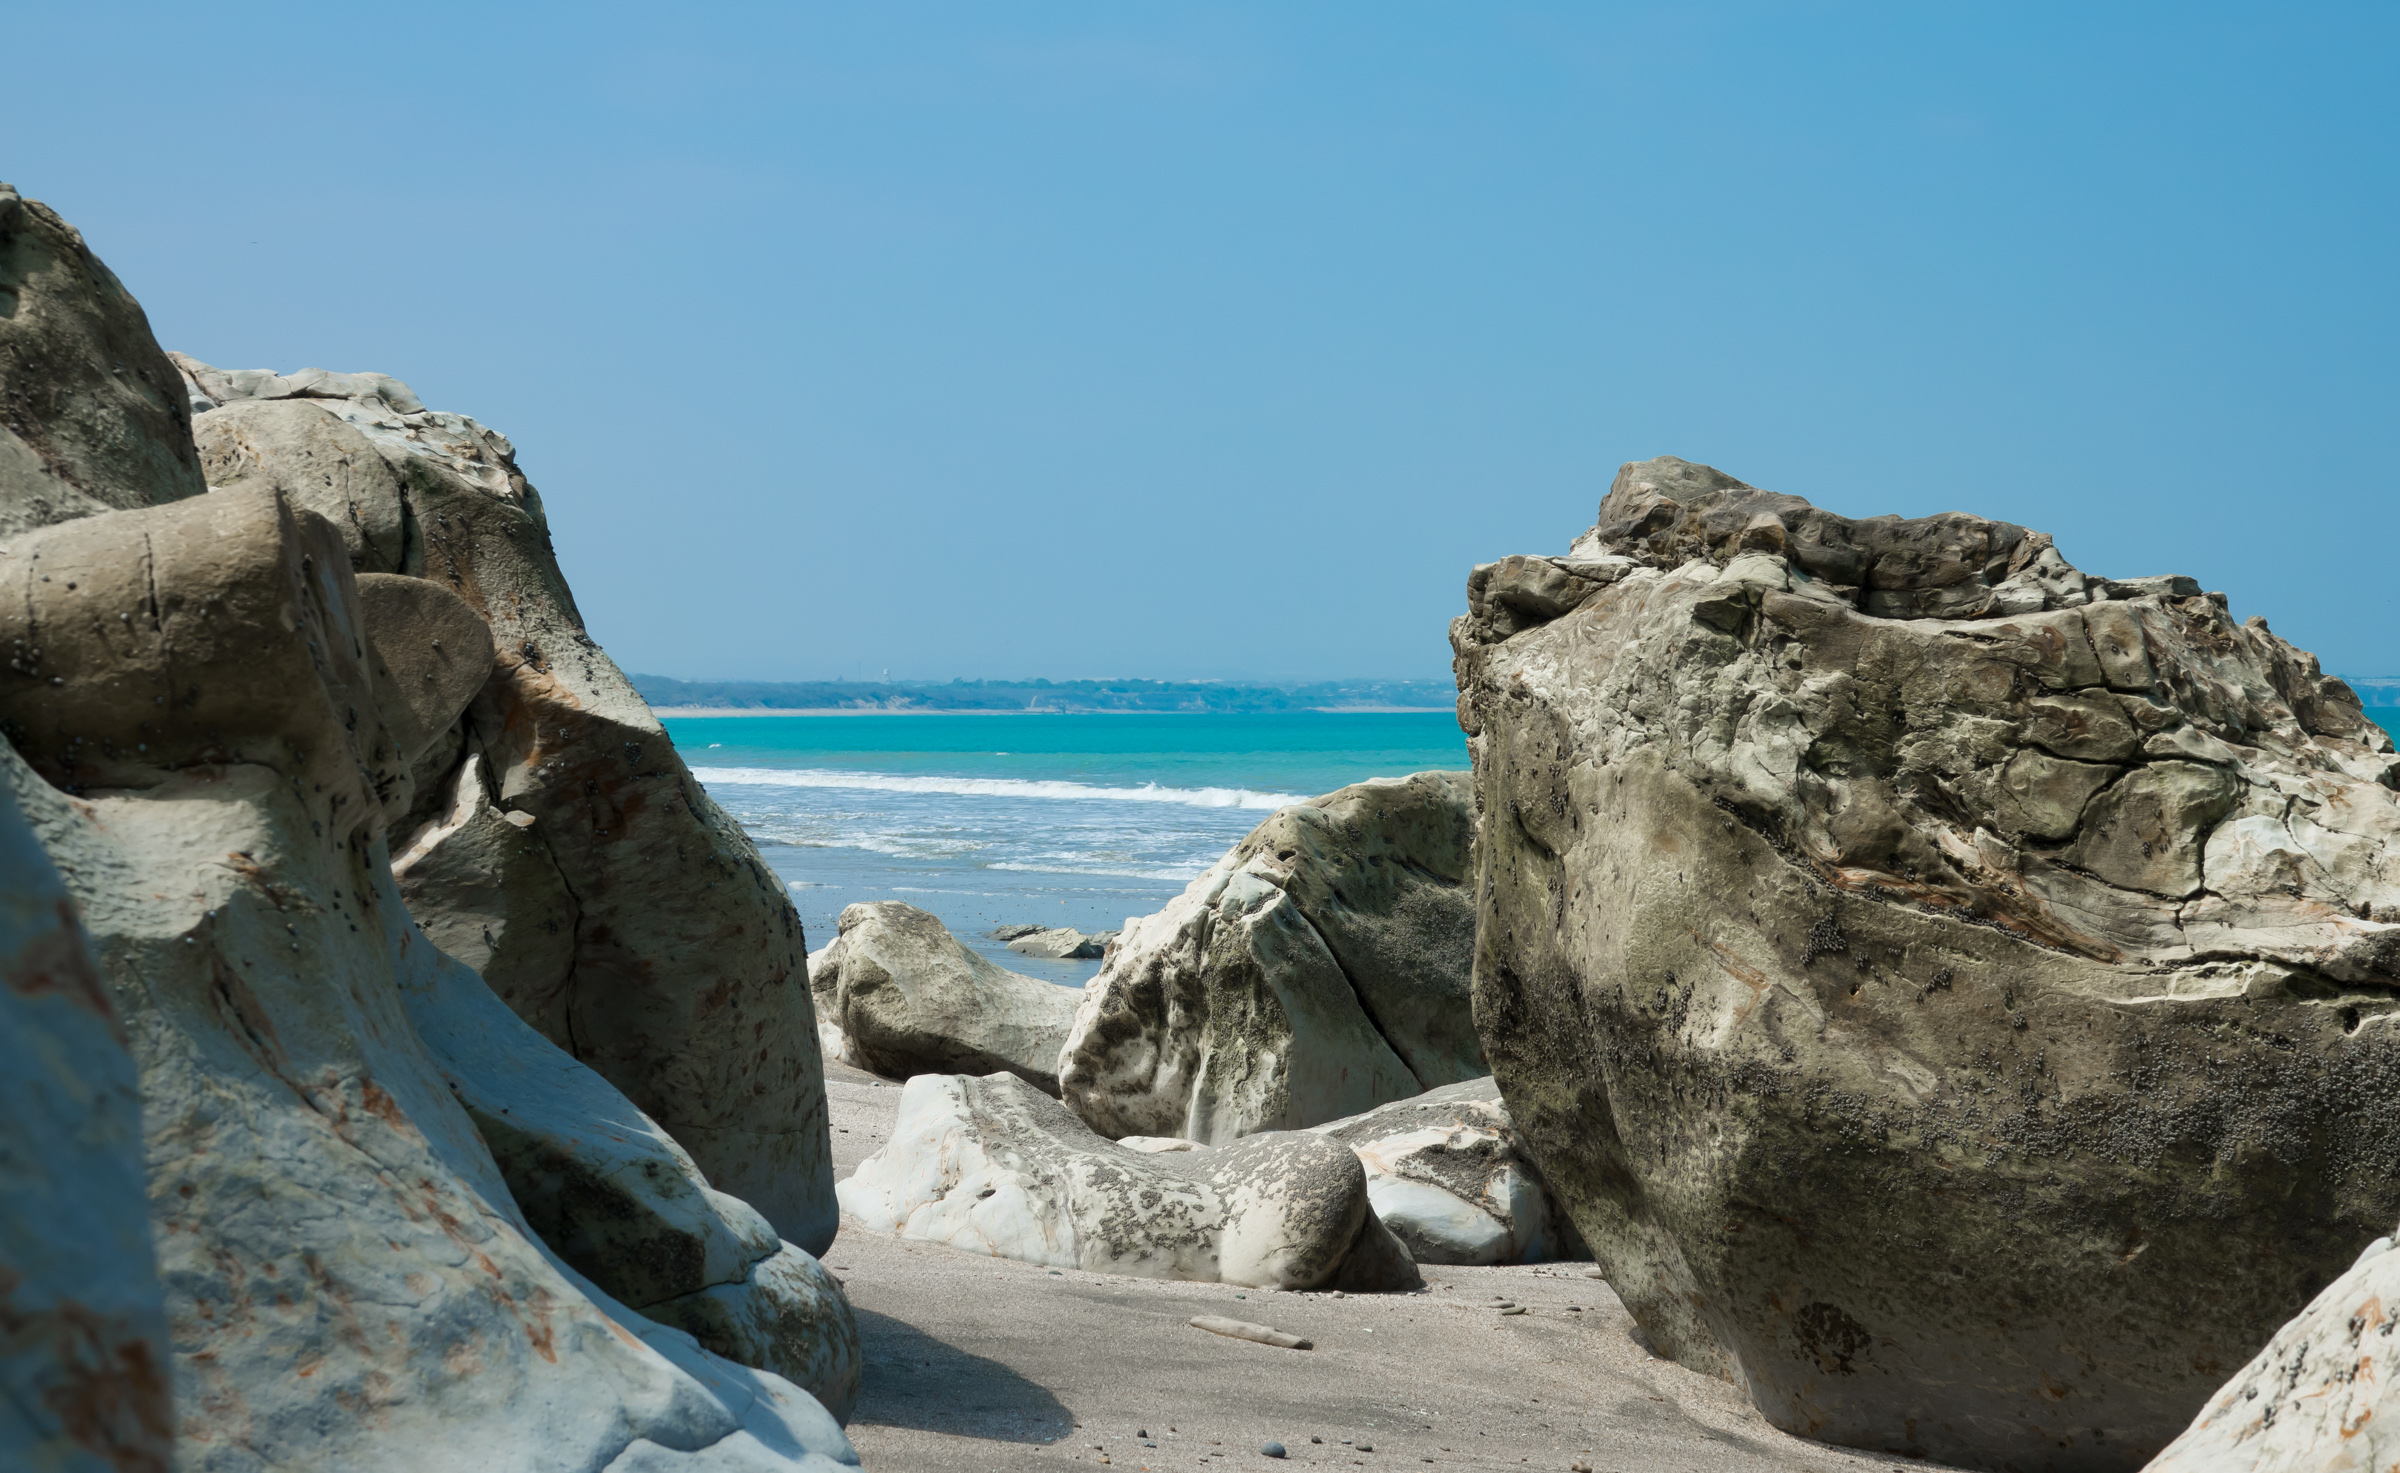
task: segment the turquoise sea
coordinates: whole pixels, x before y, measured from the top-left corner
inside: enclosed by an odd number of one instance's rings
[[[1009,953],[987,934],[998,925],[1025,922],[1104,930],[1156,910],[1276,807],[1362,779],[1468,765],[1464,739],[1450,713],[1440,712],[1222,715],[985,715],[662,717],[683,756],[714,797],[749,831],[795,898],[812,948],[830,941],[840,909],[859,900],[899,899],[932,911],[966,942],[1015,970],[1080,985],[1097,963],[1035,961]],[[2371,709],[2369,714],[2400,733],[2400,710]]]
[[[1246,715],[894,715],[663,717],[680,752],[710,793],[748,830],[795,897],[812,949],[829,941],[841,908],[865,900],[900,899],[935,913],[961,938],[1014,970],[1080,985],[1097,963],[1042,963],[1010,954],[987,934],[998,925],[1022,922],[1105,930],[1156,910],[1278,806],[1370,777],[1468,766],[1464,738],[1450,713],[1302,713]]]

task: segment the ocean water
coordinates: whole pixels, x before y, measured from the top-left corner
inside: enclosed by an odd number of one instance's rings
[[[662,717],[681,754],[708,791],[750,834],[794,895],[812,950],[832,939],[840,909],[860,901],[898,899],[932,912],[965,942],[1014,971],[1080,986],[1097,962],[1043,962],[1010,953],[987,933],[1001,924],[1028,923],[1106,930],[1156,910],[1277,807],[1371,777],[1468,766],[1465,742],[1452,714],[1411,712],[1226,715],[987,715]]]

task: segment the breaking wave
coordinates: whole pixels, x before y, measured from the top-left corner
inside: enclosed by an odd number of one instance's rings
[[[690,770],[705,785],[740,785],[1061,800],[1158,803],[1203,808],[1269,810],[1305,800],[1306,795],[1223,787],[1177,788],[1150,783],[1129,787],[1108,787],[1068,781],[920,776],[804,769],[697,767]]]

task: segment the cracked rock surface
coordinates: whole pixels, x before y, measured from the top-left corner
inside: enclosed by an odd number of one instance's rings
[[[1363,1292],[1414,1288],[1420,1280],[1406,1249],[1382,1226],[1370,1204],[1364,1170],[1347,1147],[1306,1132],[1266,1132],[1215,1149],[1186,1142],[1121,1144],[1097,1135],[1065,1108],[1013,1074],[980,1077],[924,1074],[905,1085],[890,1140],[838,1186],[843,1211],[856,1228],[1044,1265],[1146,1277],[1285,1289],[1334,1288]]]
[[[1474,938],[1473,898],[1466,883],[1475,834],[1466,773],[1430,772],[1360,783],[1277,811],[1161,911],[1129,923],[1085,992],[1059,1064],[1062,1099],[1103,1135],[1179,1137],[1219,1144],[1256,1131],[1302,1129],[1486,1073],[1467,996]]]
[[[1566,557],[1511,557],[1476,569],[1452,636],[1481,824],[1475,1016],[1511,1118],[1620,1295],[1663,1353],[1737,1380],[1775,1424],[1816,1437],[1995,1469],[2135,1468],[2184,1426],[2212,1390],[2400,1213],[2400,845],[2393,745],[2316,661],[2181,577],[2111,580],[2079,573],[2038,532],[1962,514],[1853,521],[1670,457],[1627,465]]]

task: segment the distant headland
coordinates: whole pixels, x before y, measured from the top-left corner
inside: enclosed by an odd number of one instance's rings
[[[642,697],[662,714],[1134,713],[1219,714],[1319,711],[1364,712],[1449,711],[1455,708],[1455,687],[1448,679],[1353,680],[1284,684],[1128,680],[891,682],[801,682],[691,681],[633,673],[629,678]]]

